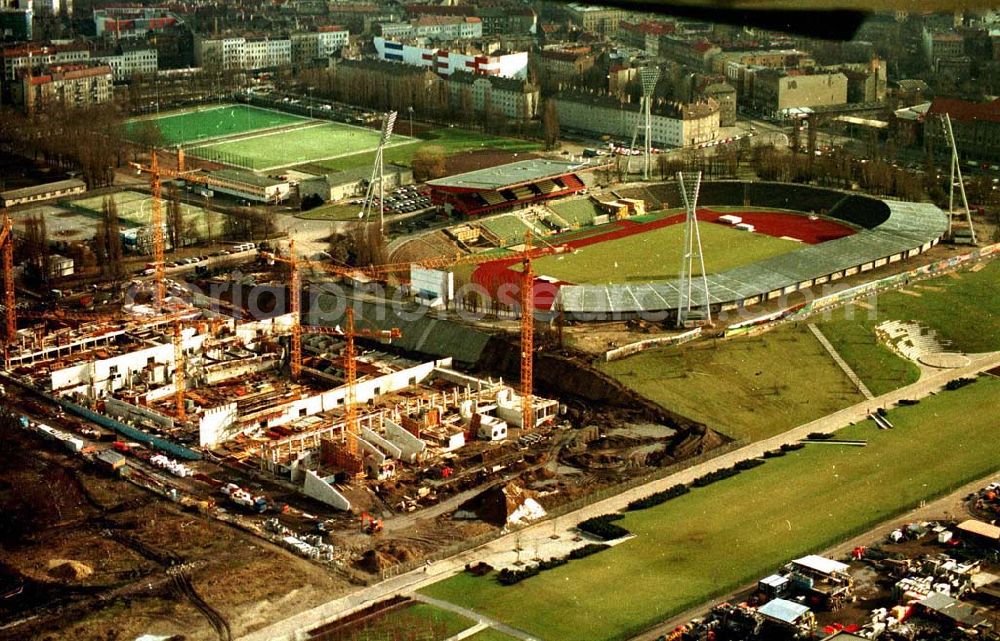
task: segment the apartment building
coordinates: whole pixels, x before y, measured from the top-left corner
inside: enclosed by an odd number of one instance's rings
[[[525,80],[478,75],[464,71],[457,71],[445,79],[452,107],[457,110],[462,109],[466,94],[471,101],[472,108],[478,113],[488,112],[500,115],[511,121],[517,122],[530,120],[538,113],[539,99],[539,89]]]
[[[113,77],[111,67],[106,65],[89,66],[81,64],[52,66],[38,74],[24,74],[19,81],[13,84],[13,102],[28,114],[54,106],[77,107],[108,102],[112,99]]]
[[[562,92],[554,97],[560,126],[567,129],[599,136],[607,135],[629,140],[638,127],[644,126],[644,116],[639,103],[621,100],[611,95],[600,95],[584,92]],[[651,121],[651,136],[654,144],[669,147],[687,147],[713,141],[719,137],[720,113],[718,102],[709,99],[703,102],[686,104],[662,102],[653,105]]]

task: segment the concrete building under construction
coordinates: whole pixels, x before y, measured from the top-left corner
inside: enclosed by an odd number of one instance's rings
[[[97,413],[108,421],[196,451],[208,450],[233,466],[265,471],[299,484],[310,497],[340,509],[349,509],[352,502],[333,486],[336,480],[366,478],[381,481],[394,476],[401,467],[446,459],[473,442],[484,448],[507,440],[511,430],[522,428],[522,397],[504,382],[477,378],[453,370],[451,359],[420,361],[395,355],[374,343],[349,353],[345,336],[306,333],[302,341],[302,374],[295,381],[288,374],[289,349],[295,319],[290,313],[248,323],[189,307],[176,307],[165,317],[135,305],[114,318],[81,322],[63,321],[22,329],[8,354],[8,374],[48,396]],[[554,421],[558,402],[532,396],[534,427]],[[347,383],[348,354],[352,353],[356,378],[352,391]],[[348,407],[351,398],[357,419],[353,428]]]

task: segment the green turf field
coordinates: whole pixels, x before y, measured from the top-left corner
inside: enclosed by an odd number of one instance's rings
[[[599,365],[602,370],[636,391],[664,407],[701,422],[734,438],[756,440],[769,437],[861,401],[863,397],[805,326],[787,325],[758,336],[653,349],[628,358]],[[796,372],[808,372],[809,385],[802,385]]]
[[[542,145],[537,142],[499,136],[458,128],[444,128],[432,131],[426,139],[415,141],[408,138],[400,139],[393,135],[392,142],[396,145],[384,151],[385,162],[400,164],[408,166],[417,150],[424,146],[431,145],[441,147],[447,156],[478,150],[497,150],[513,152],[525,152],[541,150]],[[374,152],[371,151],[312,163],[316,168],[329,171],[340,171],[362,167],[371,167],[374,157]]]
[[[116,203],[119,219],[125,227],[142,227],[150,225],[152,221],[152,197],[148,194],[131,191],[124,191],[111,194]],[[223,233],[225,215],[181,202],[182,217],[184,222],[198,239],[205,239],[211,236],[218,237]],[[75,200],[70,203],[75,208],[100,216],[105,196],[98,196],[90,198]],[[167,201],[163,200],[163,215],[166,220]]]
[[[239,164],[249,169],[260,170],[314,162],[323,159],[357,154],[377,148],[380,134],[377,130],[331,122],[327,122],[295,129],[249,136],[238,139],[217,142],[191,148],[189,154],[197,157]],[[404,144],[404,139],[394,138],[392,144]]]
[[[490,576],[475,579],[466,573],[423,589],[426,594],[474,609],[548,641],[616,641],[627,638],[671,616],[770,573],[792,558],[828,547],[964,483],[984,477],[1000,468],[995,452],[1000,448],[1000,433],[995,426],[994,408],[1000,401],[1000,379],[985,378],[971,386],[924,399],[919,405],[891,410],[889,418],[896,428],[883,432],[867,422],[843,429],[838,436],[869,440],[866,448],[809,447],[651,509],[628,513],[621,524],[638,536],[606,551],[546,572],[513,586],[503,587]]]
[[[150,118],[131,119],[126,126],[127,133],[134,136],[145,121],[153,122],[161,133],[164,143],[169,145],[188,144],[200,141],[306,122],[307,118],[246,105],[225,105],[214,107],[209,107]]]
[[[534,261],[534,271],[539,274],[578,284],[601,284],[661,280],[677,276],[679,272],[684,241],[684,224],[676,224],[643,233],[591,245],[575,250],[572,254],[550,255]],[[707,223],[699,225],[707,273],[716,273],[774,256],[802,249],[802,244],[761,234],[743,232],[723,225]]]

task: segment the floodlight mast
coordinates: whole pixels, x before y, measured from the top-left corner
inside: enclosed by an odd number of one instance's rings
[[[657,67],[642,67],[639,72],[643,95],[642,113],[644,120],[645,145],[644,150],[644,159],[643,176],[644,180],[649,180],[651,168],[651,106],[656,86],[660,76],[660,69]]]
[[[384,160],[383,151],[391,137],[397,117],[397,111],[392,111],[385,114],[382,121],[379,143],[377,149],[362,211],[358,217],[368,223],[373,211],[375,198],[377,189],[379,222],[380,226],[380,232],[384,234],[384,205],[385,199]]]
[[[700,269],[700,279],[703,290],[705,313],[704,321],[711,323],[711,313],[709,291],[696,212],[702,172],[689,173],[677,172],[678,187],[686,210],[684,241],[682,255],[677,312],[677,327],[684,327],[689,320],[691,312],[696,266]]]

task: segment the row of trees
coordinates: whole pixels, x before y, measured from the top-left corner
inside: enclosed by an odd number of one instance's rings
[[[91,189],[113,183],[114,170],[125,162],[124,151],[126,147],[124,120],[114,104],[99,104],[80,107],[67,107],[55,105],[45,110],[26,115],[10,107],[0,107],[0,149],[78,173]]]

